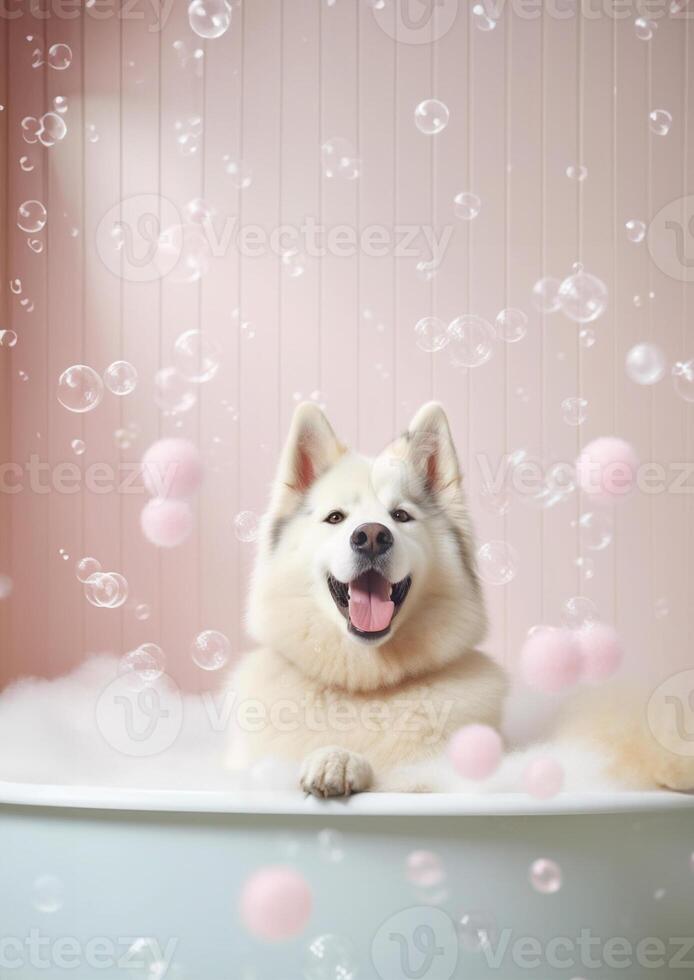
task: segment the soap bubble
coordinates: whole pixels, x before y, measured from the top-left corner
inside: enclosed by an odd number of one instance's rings
[[[17,214],[17,225],[21,230],[30,234],[38,233],[45,227],[47,219],[47,212],[45,207],[39,200],[29,200],[24,202],[19,206]]]
[[[657,135],[664,136],[668,134],[670,130],[672,122],[672,117],[671,113],[663,109],[657,109],[649,112],[649,125],[652,132]]]
[[[347,180],[355,180],[360,176],[361,164],[351,143],[342,137],[335,137],[323,143],[321,149],[323,172],[326,178],[340,177]]]
[[[665,357],[661,349],[651,343],[640,343],[631,348],[627,354],[625,363],[627,376],[635,382],[642,385],[652,385],[661,380],[665,373],[666,367]]]
[[[34,252],[38,254],[42,252],[44,247],[43,242],[39,239],[32,238],[28,238],[27,243],[28,247]]]
[[[119,360],[111,363],[104,371],[103,378],[106,388],[114,394],[120,396],[124,396],[130,394],[136,387],[138,376],[135,367],[127,361]]]
[[[203,228],[194,222],[171,226],[160,234],[154,258],[154,263],[162,278],[167,277],[171,282],[182,283],[191,283],[199,281],[209,270],[210,260],[210,244]]]
[[[571,164],[566,169],[566,176],[570,179],[580,182],[584,181],[588,175],[588,170],[586,166],[582,165],[575,165]]]
[[[588,403],[585,398],[577,397],[568,397],[561,402],[562,416],[567,425],[578,426],[582,424],[586,421],[588,413],[587,414]]]
[[[552,313],[558,311],[561,306],[561,299],[559,293],[561,284],[559,280],[553,277],[543,277],[534,284],[533,289],[533,303],[540,312],[547,313]]]
[[[283,252],[281,256],[281,262],[290,278],[298,278],[302,276],[305,271],[306,265],[306,258],[304,254],[296,249],[291,249]]]
[[[122,427],[115,430],[114,435],[114,441],[118,449],[123,450],[129,449],[132,446],[134,439],[132,431]]]
[[[192,646],[192,658],[195,664],[205,671],[213,671],[221,668],[227,663],[230,653],[230,642],[224,634],[215,630],[204,630],[195,637]]]
[[[40,122],[40,127],[37,134],[39,141],[45,146],[49,147],[63,140],[67,132],[67,126],[61,115],[53,112],[48,112],[41,117]]]
[[[57,912],[64,906],[64,885],[58,877],[50,874],[42,874],[34,880],[32,888],[33,895],[32,902],[34,908],[40,912],[50,914]]]
[[[193,389],[174,367],[166,367],[160,369],[156,374],[154,379],[155,391],[154,398],[157,405],[165,412],[174,414],[186,412],[196,404],[197,397]]]
[[[604,550],[611,543],[613,535],[613,528],[612,521],[609,515],[602,511],[582,513],[578,521],[582,547],[594,551]]]
[[[561,308],[565,315],[576,322],[585,323],[593,321],[603,313],[607,303],[607,289],[604,283],[597,277],[579,268],[563,281],[559,289],[559,299]]]
[[[71,441],[71,447],[73,451],[76,456],[80,456],[84,454],[86,450],[86,445],[84,441],[80,439],[75,439]]]
[[[245,543],[252,542],[258,538],[259,524],[257,515],[251,511],[246,510],[238,513],[233,520],[234,528],[237,539]]]
[[[483,32],[489,32],[495,29],[497,22],[494,18],[490,17],[483,3],[475,3],[472,8],[472,19],[477,29]]]
[[[639,17],[634,20],[634,27],[636,36],[639,40],[646,41],[651,40],[657,28],[657,22],[647,18]]]
[[[496,935],[495,925],[491,917],[480,912],[473,911],[462,913],[458,920],[458,931],[462,947],[468,952],[479,952],[486,949],[490,949],[495,943]]]
[[[12,579],[8,576],[3,574],[4,575],[0,575],[0,600],[5,600],[11,595],[13,587]]]
[[[686,362],[676,362],[672,369],[673,384],[678,395],[686,401],[690,403],[694,402],[694,359]]]
[[[60,114],[64,114],[68,109],[68,103],[66,97],[62,96],[56,96],[53,101],[53,106],[55,111]]]
[[[486,583],[493,585],[504,585],[510,582],[516,575],[518,566],[518,555],[514,547],[506,542],[496,540],[484,543],[477,551],[477,565],[480,576]]]
[[[165,668],[165,656],[161,648],[156,644],[148,642],[122,656],[119,666],[119,674],[126,674],[131,673],[139,680],[146,684],[150,684],[161,677]]]
[[[65,70],[72,64],[72,50],[67,44],[61,43],[55,43],[49,48],[47,62],[50,67],[55,70]]]
[[[185,120],[176,120],[173,127],[176,134],[176,141],[177,147],[181,155],[188,157],[196,155],[200,147],[202,133],[203,127],[202,118],[198,116],[192,116]]]
[[[232,14],[232,5],[226,0],[192,0],[188,8],[188,16],[190,25],[193,31],[199,36],[206,39],[215,39],[223,35],[230,26]]]
[[[358,972],[355,953],[352,944],[345,938],[332,934],[323,934],[313,939],[307,948],[303,971],[304,980],[354,980]]]
[[[123,605],[128,596],[128,585],[124,577],[118,573],[112,572],[102,572],[98,571],[90,575],[84,583],[85,596],[92,605],[102,608],[117,608]]]
[[[536,891],[542,894],[554,894],[560,890],[562,883],[562,875],[560,866],[556,862],[542,858],[535,861],[531,866],[529,872],[529,879],[532,886]]]
[[[60,403],[68,410],[77,413],[82,413],[93,410],[101,401],[103,396],[103,384],[101,378],[92,368],[85,365],[73,365],[62,372],[59,378],[57,397]]]
[[[88,123],[85,128],[86,133],[88,142],[93,144],[98,142],[100,137],[94,123]]]
[[[578,570],[583,581],[590,581],[594,576],[594,562],[592,558],[580,556],[575,559],[574,563]]]
[[[136,619],[141,622],[148,620],[150,616],[150,608],[148,604],[144,603],[139,603],[135,608],[134,614]]]
[[[5,330],[0,330],[0,347],[12,348],[16,345],[18,337],[15,331],[10,329]]]
[[[488,361],[492,355],[493,349],[494,332],[490,324],[481,317],[474,314],[465,314],[453,320],[447,328],[451,344],[451,360],[454,366],[469,368],[480,366]]]
[[[22,284],[21,279],[17,278],[10,281],[10,289],[12,293],[16,295],[20,295],[22,291]]]
[[[251,321],[244,321],[240,323],[239,329],[241,337],[246,340],[251,340],[255,338],[256,334],[256,329],[255,324]]]
[[[417,262],[415,269],[418,278],[425,282],[431,281],[438,272],[440,261],[437,259],[426,260],[422,259]]]
[[[102,567],[99,561],[92,557],[84,557],[77,562],[76,567],[76,576],[79,582],[84,583],[94,574],[101,572]]]
[[[203,198],[194,198],[188,202],[184,209],[186,215],[189,220],[198,224],[204,225],[210,221],[214,213],[212,208]]]
[[[420,102],[417,106],[414,114],[416,127],[423,133],[429,135],[434,135],[440,133],[447,125],[449,121],[450,115],[448,108],[444,103],[436,99],[430,99]]]
[[[563,497],[570,496],[576,489],[577,485],[575,468],[571,463],[561,462],[557,462],[549,467],[545,476],[545,484],[549,491],[554,494],[558,494]]]
[[[646,233],[646,226],[643,221],[636,219],[628,219],[625,223],[626,236],[629,241],[636,244],[640,243],[644,240]]]
[[[322,858],[330,863],[338,863],[342,861],[344,857],[344,844],[342,834],[338,831],[331,829],[324,829],[318,833],[318,840],[319,850]]]
[[[423,850],[415,850],[408,855],[406,861],[406,876],[408,881],[416,887],[427,889],[438,886],[446,880],[446,874],[443,862],[440,856],[434,852]]]
[[[519,341],[526,336],[527,330],[528,317],[523,311],[513,308],[509,308],[501,311],[496,318],[496,333],[499,338],[509,343],[514,343]]]
[[[478,195],[472,192],[460,192],[454,198],[454,212],[457,217],[462,220],[472,220],[479,214],[481,207],[481,200]]]
[[[574,630],[581,630],[595,623],[598,619],[598,611],[594,602],[585,596],[575,596],[570,598],[563,604],[561,616],[562,622],[567,629]]]
[[[252,182],[252,172],[250,168],[246,166],[242,160],[233,159],[228,155],[224,155],[223,160],[225,173],[230,176],[233,185],[239,190],[243,190],[249,187]]]
[[[207,338],[198,330],[193,329],[182,333],[177,339],[174,346],[174,359],[176,370],[186,381],[196,383],[203,383],[210,380],[217,374],[220,364],[220,349],[216,344]]]
[[[34,164],[33,163],[28,156],[25,155],[19,158],[20,169],[24,172],[32,172],[34,168]]]
[[[416,345],[422,350],[429,353],[437,352],[443,349],[449,342],[450,338],[447,332],[447,325],[440,319],[433,316],[428,316],[419,320],[415,326]]]

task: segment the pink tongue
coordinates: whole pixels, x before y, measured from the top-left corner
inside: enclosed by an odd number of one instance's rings
[[[394,604],[390,599],[391,585],[385,578],[374,571],[370,571],[349,583],[349,613],[352,624],[359,630],[363,632],[375,632],[384,630],[390,625],[394,612]]]

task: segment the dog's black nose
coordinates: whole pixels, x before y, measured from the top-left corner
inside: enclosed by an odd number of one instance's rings
[[[386,553],[393,546],[393,536],[389,529],[380,523],[366,523],[357,527],[352,533],[350,540],[351,546],[354,551],[372,558]]]

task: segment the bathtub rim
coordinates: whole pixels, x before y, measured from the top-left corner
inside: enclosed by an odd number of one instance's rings
[[[21,783],[0,780],[0,806],[31,806],[39,808],[74,808],[92,810],[198,813],[257,814],[297,816],[303,815],[356,816],[417,816],[421,817],[482,816],[534,816],[657,812],[694,809],[694,796],[666,791],[637,791],[613,793],[564,793],[551,800],[539,801],[519,793],[469,795],[458,793],[423,794],[363,793],[346,800],[322,801],[293,792],[270,793],[243,791],[155,789]]]

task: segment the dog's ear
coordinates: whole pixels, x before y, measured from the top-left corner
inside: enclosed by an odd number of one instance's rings
[[[319,477],[323,475],[345,452],[345,448],[338,440],[325,415],[316,404],[305,402],[298,405],[293,416],[288,436],[281,457],[272,500],[272,509],[277,513],[286,513],[294,509],[302,497]]]
[[[460,486],[461,476],[456,452],[446,415],[441,405],[435,402],[429,402],[422,406],[412,419],[406,437],[410,462],[429,493],[446,498],[456,494]]]

